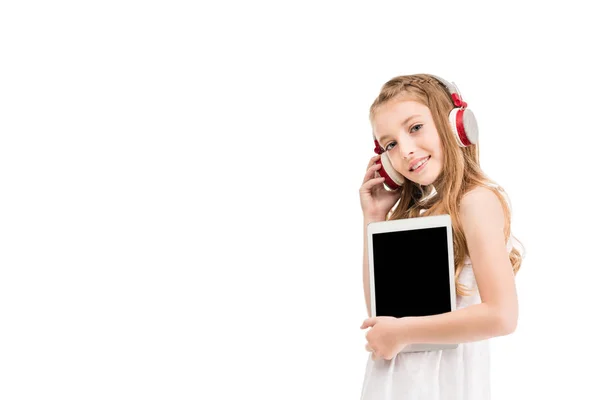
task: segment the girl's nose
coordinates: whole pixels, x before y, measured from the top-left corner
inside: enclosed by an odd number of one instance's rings
[[[404,146],[399,148],[400,152],[400,153],[403,159],[407,160],[408,159],[413,155],[414,155],[414,147],[410,144],[404,144]]]

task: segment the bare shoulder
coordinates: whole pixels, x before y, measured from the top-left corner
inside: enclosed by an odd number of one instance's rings
[[[481,235],[488,238],[490,236],[502,238],[505,224],[505,217],[503,208],[499,198],[491,189],[484,187],[477,187],[465,194],[460,201],[460,210],[459,210],[461,222],[466,235],[472,239],[476,236]]]
[[[474,203],[485,202],[489,203],[492,202],[496,202],[500,204],[499,200],[496,194],[489,188],[481,186],[477,186],[477,187],[471,190],[464,195],[461,200],[461,205],[469,205]]]
[[[460,211],[461,217],[467,217],[475,215],[488,215],[491,217],[498,216],[503,219],[503,209],[500,201],[496,194],[489,188],[478,186],[465,194],[460,201]]]

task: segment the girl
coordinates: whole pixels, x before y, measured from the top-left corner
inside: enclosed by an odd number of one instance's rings
[[[364,321],[361,329],[371,328],[366,332],[366,349],[370,352],[363,384],[362,399],[483,400],[490,399],[489,338],[513,333],[517,325],[518,305],[514,278],[521,265],[521,252],[513,248],[511,237],[511,213],[504,190],[486,177],[479,165],[476,121],[455,86],[434,75],[418,74],[396,77],[386,83],[370,108],[370,117],[377,153],[369,162],[359,193],[364,219],[363,285],[369,318]],[[452,219],[457,294],[456,311],[432,316],[395,318],[391,317],[371,317],[370,312],[370,290],[366,227],[371,222],[449,213]],[[459,343],[457,349],[408,353],[399,352],[410,343]]]

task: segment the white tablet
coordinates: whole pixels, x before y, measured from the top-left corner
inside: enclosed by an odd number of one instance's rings
[[[367,227],[370,277],[371,316],[391,316],[399,318],[410,316],[425,316],[445,313],[456,310],[456,299],[454,275],[454,261],[451,219],[449,214],[370,223]],[[412,344],[405,347],[402,352],[426,351],[457,348],[457,344]]]

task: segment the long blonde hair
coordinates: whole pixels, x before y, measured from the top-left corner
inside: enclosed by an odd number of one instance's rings
[[[466,240],[459,216],[459,206],[461,198],[469,191],[480,186],[485,187],[493,191],[499,199],[505,214],[504,236],[507,242],[511,236],[511,212],[510,201],[504,189],[484,174],[479,165],[479,148],[477,144],[466,147],[459,146],[451,129],[448,116],[454,105],[450,95],[443,85],[431,75],[423,74],[416,74],[395,77],[385,83],[370,108],[370,117],[371,124],[379,107],[401,96],[421,103],[429,108],[440,138],[444,156],[442,172],[434,184],[424,187],[406,179],[401,188],[401,197],[385,218],[391,220],[443,214],[449,214],[452,220],[456,291],[458,295],[466,296],[471,294],[469,289],[457,281],[468,255],[468,250]],[[519,271],[522,260],[522,253],[514,246],[508,255],[515,275]],[[516,238],[512,235],[513,242]]]

